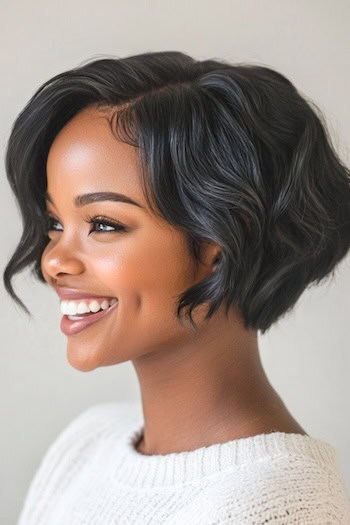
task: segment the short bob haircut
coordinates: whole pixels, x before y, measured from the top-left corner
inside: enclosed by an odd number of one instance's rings
[[[195,263],[199,262],[201,244],[212,240],[221,247],[221,254],[211,275],[182,293],[177,308],[177,318],[181,320],[181,310],[189,305],[187,315],[193,326],[192,311],[200,303],[209,302],[207,321],[224,302],[227,313],[234,304],[242,315],[245,327],[265,331],[295,305],[305,288],[332,273],[350,248],[350,172],[339,159],[332,145],[323,115],[315,104],[303,97],[285,76],[268,67],[244,63],[231,64],[223,60],[196,60],[184,53],[174,51],[146,52],[124,58],[96,58],[51,78],[38,89],[15,120],[7,146],[6,157],[7,177],[20,207],[24,233],[3,274],[5,288],[14,300],[29,314],[28,310],[14,292],[11,281],[15,274],[33,264],[31,271],[40,281],[45,282],[41,270],[41,255],[48,242],[45,195],[47,187],[46,164],[49,148],[60,129],[81,110],[89,105],[113,110],[109,125],[115,138],[139,148],[140,183],[150,209],[186,235],[189,251]]]

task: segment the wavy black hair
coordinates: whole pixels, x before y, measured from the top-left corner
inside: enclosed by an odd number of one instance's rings
[[[313,102],[301,94],[285,76],[269,67],[244,63],[231,64],[223,60],[196,60],[180,51],[146,52],[123,58],[112,57],[95,59],[53,77],[38,89],[15,120],[8,142],[6,154],[7,177],[18,203],[23,222],[23,235],[4,272],[3,279],[7,292],[29,314],[28,310],[14,292],[11,281],[14,275],[29,266],[38,280],[45,282],[41,270],[41,255],[49,240],[46,229],[46,164],[49,148],[60,129],[84,107],[111,108],[114,116],[108,121],[116,138],[139,148],[140,178],[145,197],[151,210],[185,233],[190,253],[196,263],[200,260],[200,249],[203,242],[213,241],[221,247],[221,255],[211,275],[179,296],[177,316],[180,320],[182,308],[189,307],[187,314],[192,323],[192,310],[201,303],[209,302],[208,320],[224,302],[227,310],[234,305],[241,311],[245,327],[264,332],[293,307],[307,286],[333,274],[336,266],[347,253],[350,246],[350,173],[338,157],[332,145],[322,113]]]

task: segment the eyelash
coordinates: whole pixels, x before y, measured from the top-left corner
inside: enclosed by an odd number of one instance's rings
[[[104,216],[99,215],[95,216],[88,216],[84,219],[87,223],[95,225],[100,224],[111,227],[115,229],[115,231],[109,230],[108,231],[94,230],[90,231],[90,233],[116,233],[119,231],[126,231],[126,228],[120,223],[116,221],[112,221]],[[56,230],[52,228],[52,222],[60,222],[52,216],[48,214],[46,218],[47,218],[47,231],[62,231],[60,230]]]

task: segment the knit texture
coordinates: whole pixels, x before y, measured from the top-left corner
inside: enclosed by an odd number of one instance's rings
[[[143,431],[142,409],[137,402],[114,402],[94,405],[81,413],[62,431],[47,450],[30,484],[17,525],[117,525],[133,524],[212,525],[227,524],[248,525],[279,524],[322,525],[333,524],[350,525],[350,500],[346,493],[344,482],[335,449],[328,443],[309,436],[279,432],[252,436],[183,452],[148,456],[137,451],[134,446]]]

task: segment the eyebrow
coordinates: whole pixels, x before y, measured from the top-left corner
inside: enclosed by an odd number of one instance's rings
[[[123,194],[112,192],[96,192],[94,193],[90,193],[79,195],[74,199],[74,203],[76,207],[82,207],[88,204],[103,201],[107,201],[122,202],[134,205],[143,208],[143,206],[129,197]],[[52,198],[47,191],[45,194],[45,199],[50,203],[54,204]]]

